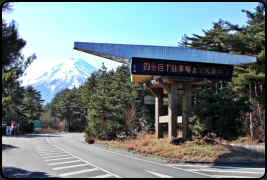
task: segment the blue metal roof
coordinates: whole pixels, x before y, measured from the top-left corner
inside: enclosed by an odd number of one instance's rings
[[[168,46],[160,46],[142,45],[120,44],[103,43],[83,42],[74,42],[74,47],[73,49],[87,53],[105,58],[116,61],[122,63],[128,64],[130,59],[133,57],[148,58],[160,59],[173,60],[185,61],[196,62],[208,63],[225,64],[230,65],[248,63],[252,63],[257,61],[256,57],[240,55],[210,51],[200,50],[180,47]]]

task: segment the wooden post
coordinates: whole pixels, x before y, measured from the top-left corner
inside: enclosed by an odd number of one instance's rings
[[[163,123],[159,123],[159,116],[162,116],[163,114],[163,89],[161,88],[159,88],[157,92],[157,97],[155,97],[155,137],[158,138],[163,138]]]
[[[191,116],[191,112],[190,109],[192,106],[192,88],[190,84],[184,84],[184,88],[185,94],[183,95],[182,102],[182,122],[183,130],[182,137],[187,140],[192,140],[192,133],[190,129],[189,128],[189,117]]]
[[[176,138],[177,136],[177,103],[178,98],[177,95],[178,91],[177,86],[179,84],[175,83],[173,84],[171,84],[171,92],[168,96],[168,137],[169,139]]]

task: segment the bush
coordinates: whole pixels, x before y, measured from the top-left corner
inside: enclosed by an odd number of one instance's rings
[[[88,136],[87,136],[85,140],[86,142],[90,144],[94,144],[95,140]]]
[[[250,102],[248,102],[248,97],[243,97],[239,98],[234,96],[230,94],[230,92],[227,88],[223,88],[225,89],[219,90],[217,94],[206,94],[203,96],[199,96],[200,103],[196,106],[192,108],[194,116],[189,119],[191,123],[188,128],[192,129],[196,134],[200,134],[203,137],[210,133],[214,133],[217,137],[221,137],[225,139],[231,139],[237,137],[242,134],[243,121],[241,113],[244,112],[251,112],[250,106]]]

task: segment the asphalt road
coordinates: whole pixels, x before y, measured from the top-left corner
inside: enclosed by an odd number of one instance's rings
[[[135,154],[110,148],[106,148],[94,145],[90,145],[83,142],[84,138],[82,134],[58,133],[50,133],[46,134],[40,134],[20,136],[2,136],[2,173],[6,178],[38,177],[87,178],[91,177],[110,178],[158,178],[196,178],[229,177],[262,177],[265,172],[265,167],[254,168],[248,167],[233,168],[229,167],[225,168],[221,167],[193,166],[177,164],[170,164],[158,159],[147,157],[142,157],[138,154]]]

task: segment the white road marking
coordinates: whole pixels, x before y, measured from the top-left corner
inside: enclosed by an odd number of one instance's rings
[[[35,149],[38,151],[58,151],[58,149]]]
[[[47,137],[46,138],[46,139],[48,142],[49,143],[55,147],[73,156],[74,157],[75,157],[80,160],[88,164],[101,170],[107,173],[112,175],[113,176],[118,177],[116,178],[121,178],[121,177],[114,174],[104,169],[90,163],[72,154],[64,150],[53,144],[49,141]]]
[[[82,160],[73,160],[75,161],[70,161],[62,162],[47,164],[50,165],[54,165],[65,164],[69,163],[78,162]]]
[[[60,152],[62,153],[50,153],[46,154],[48,153],[44,154],[40,154],[40,156],[54,155],[67,154],[64,152]]]
[[[67,153],[66,155],[62,155],[52,156],[41,157],[44,158],[51,158],[56,157],[69,156]]]
[[[57,150],[57,148],[53,148],[41,147],[36,147],[37,150]]]
[[[174,178],[172,176],[168,176],[163,174],[157,173],[150,171],[145,170],[148,172],[152,174],[161,178]]]
[[[64,169],[71,168],[75,167],[86,166],[90,164],[79,164],[77,165],[67,166],[55,168],[52,169],[55,170]]]
[[[229,173],[238,173],[253,174],[261,174],[263,173],[257,172],[252,172],[238,171],[231,171],[217,170],[212,170],[198,169],[191,169],[189,170],[195,171],[199,171],[214,172]]]
[[[105,178],[113,176],[109,174],[105,174],[103,175],[102,175],[91,177],[89,178]]]
[[[51,150],[49,151],[38,151],[36,152],[43,153],[56,152],[62,152],[59,150]]]
[[[94,169],[90,169],[78,171],[61,174],[58,175],[61,177],[68,176],[72,175],[79,174],[87,172],[95,171],[99,169],[96,168],[92,168]]]
[[[184,168],[179,168],[171,166],[170,166],[163,164],[158,163],[146,160],[137,158],[122,154],[106,150],[93,146],[90,147],[97,149],[111,153],[116,154],[122,156],[128,157],[129,158],[138,160],[146,162],[155,164],[167,167],[171,167],[171,168],[180,170],[188,172],[197,174],[205,176],[214,178],[214,176],[209,175],[201,173],[191,171],[183,169]],[[74,140],[71,139],[65,136],[62,136],[65,138],[69,140],[83,145],[88,146],[87,144],[83,144]]]
[[[214,177],[219,178],[255,178],[255,177],[241,176],[230,176],[218,175],[214,175]]]
[[[212,168],[227,169],[249,169],[256,170],[254,169],[261,170],[265,170],[265,168],[253,168],[243,167],[239,167],[223,166],[209,166],[193,165],[186,165],[172,164],[168,164],[168,166],[179,166],[184,167],[182,166],[187,167],[197,167]]]
[[[47,161],[53,161],[66,159],[76,158],[74,157],[69,157],[65,158],[52,159],[44,160]]]

